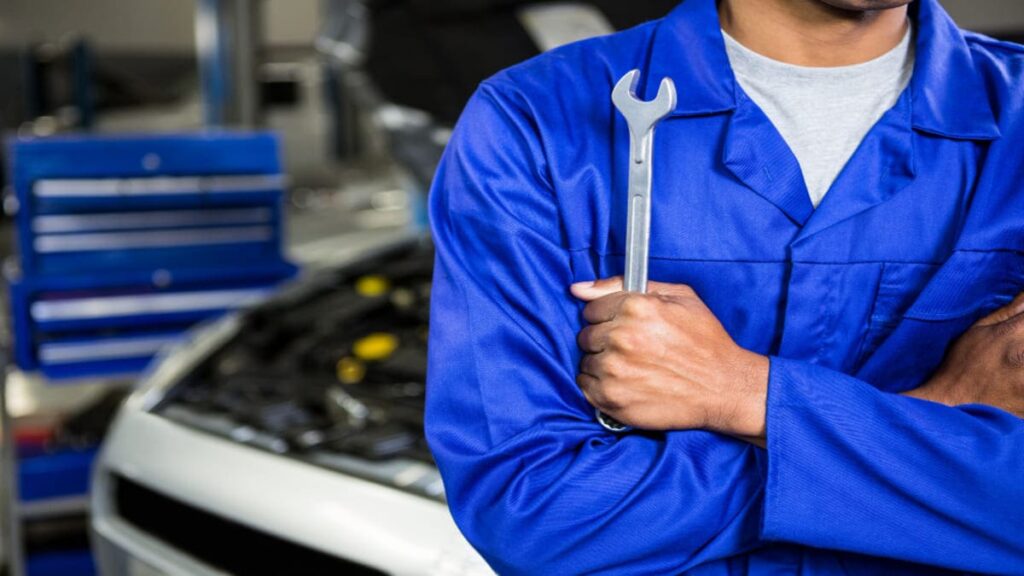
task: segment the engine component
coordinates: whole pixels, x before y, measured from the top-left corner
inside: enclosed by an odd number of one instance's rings
[[[381,261],[367,263],[366,268],[318,282],[300,294],[287,294],[243,316],[240,334],[212,356],[170,393],[161,410],[167,416],[258,448],[324,463],[339,455],[377,462],[399,459],[432,463],[423,430],[430,287],[433,256],[429,249],[407,248]]]

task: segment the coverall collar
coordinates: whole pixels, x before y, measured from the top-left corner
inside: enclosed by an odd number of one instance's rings
[[[999,138],[999,132],[984,82],[975,65],[964,35],[936,0],[917,0],[911,7],[911,16],[916,22],[916,63],[910,86],[912,105],[911,122],[915,129],[951,138],[985,140]],[[666,17],[655,32],[644,82],[645,98],[656,94],[661,78],[668,76],[676,82],[679,94],[674,116],[697,116],[735,110],[737,103],[737,85],[726,54],[715,0],[685,0]]]

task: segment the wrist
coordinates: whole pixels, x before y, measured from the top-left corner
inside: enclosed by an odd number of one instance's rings
[[[916,389],[905,392],[904,395],[915,398],[929,401],[950,406],[955,406],[967,403],[970,403],[970,399],[964,396],[961,389],[958,394],[958,387],[953,385],[949,378],[947,378],[942,375],[935,375],[928,382]]]
[[[729,410],[722,411],[725,416],[721,432],[734,435],[752,438],[764,438],[766,429],[767,394],[770,370],[769,357],[744,350],[735,363],[736,368],[731,380],[734,392],[731,399],[726,400],[731,405]]]

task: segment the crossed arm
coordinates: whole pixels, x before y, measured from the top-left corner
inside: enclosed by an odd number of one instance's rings
[[[622,293],[622,280],[618,277],[571,286],[573,294],[587,303],[583,314],[589,324],[579,333],[578,343],[584,353],[577,382],[589,402],[618,421],[645,430],[705,429],[725,434],[765,447],[770,358],[743,349],[735,343],[697,294],[688,286],[652,282],[649,294]],[[980,404],[991,406],[1024,418],[1024,293],[1012,302],[978,322],[954,344],[940,368],[925,384],[905,395],[950,406]]]

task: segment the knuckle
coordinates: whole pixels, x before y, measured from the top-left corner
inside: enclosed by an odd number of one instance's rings
[[[595,366],[602,374],[614,379],[621,376],[621,364],[616,357],[607,354],[605,358],[595,360]]]
[[[657,303],[678,304],[684,304],[696,300],[700,300],[693,288],[688,285],[673,285],[670,290],[655,294]]]
[[[628,296],[623,298],[619,307],[618,314],[621,316],[630,316],[636,312],[636,299]]]
[[[635,341],[635,337],[630,331],[621,329],[611,332],[608,336],[608,343],[610,348],[617,351],[625,352],[629,352],[634,349]]]
[[[609,380],[617,385],[630,377],[630,365],[627,359],[621,354],[612,352],[604,354],[605,357],[601,359],[600,367],[602,374],[607,376]]]
[[[628,317],[641,317],[645,315],[648,309],[649,303],[647,298],[637,295],[632,295],[624,299],[620,309],[621,314]]]

